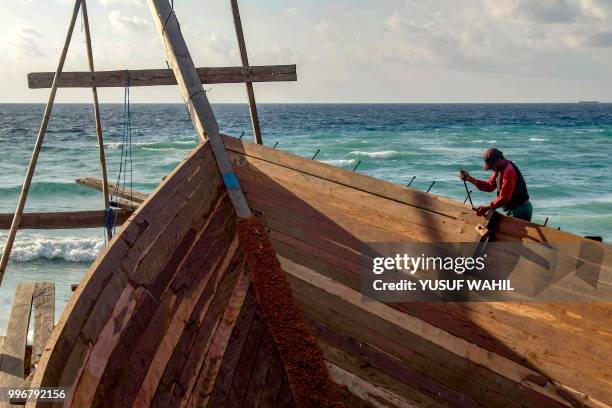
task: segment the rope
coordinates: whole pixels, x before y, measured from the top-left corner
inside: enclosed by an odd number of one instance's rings
[[[123,131],[122,138],[120,163],[119,164],[119,170],[117,176],[117,180],[111,196],[112,197],[111,201],[117,201],[117,197],[121,195],[126,195],[126,190],[129,191],[129,195],[133,197],[133,173],[132,150],[132,131],[131,116],[130,93],[130,84],[129,71],[126,69],[126,85],[124,91]],[[129,171],[129,182],[127,174]]]
[[[112,236],[114,233],[116,224],[117,216],[117,215],[113,209],[113,208],[110,207],[105,209],[104,216],[104,222],[105,228],[108,233],[108,237]]]

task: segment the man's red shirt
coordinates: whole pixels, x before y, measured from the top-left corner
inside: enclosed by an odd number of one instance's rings
[[[508,203],[511,199],[515,188],[518,176],[514,166],[510,165],[510,161],[507,161],[506,166],[501,171],[501,187],[497,196],[490,204],[491,209],[495,209],[501,207]],[[497,184],[496,180],[500,172],[494,172],[487,181],[481,180],[475,180],[475,185],[480,191],[491,192],[497,188]]]

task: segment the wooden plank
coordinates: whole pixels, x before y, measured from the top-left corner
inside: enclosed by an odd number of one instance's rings
[[[470,208],[456,201],[439,196],[404,187],[399,185],[362,174],[352,172],[324,163],[307,159],[276,149],[255,144],[226,135],[222,135],[227,150],[247,159],[251,157],[266,161],[280,166],[369,193],[381,197],[442,214],[455,219],[464,219],[475,226],[483,218],[475,216]]]
[[[214,292],[227,267],[232,254],[225,254],[232,237],[231,231],[226,224],[234,219],[226,196],[222,205],[209,215],[211,224],[199,231],[197,244],[187,234],[181,243],[170,250],[172,256],[158,266],[155,277],[135,279],[148,287],[148,295],[142,290],[135,291],[128,287],[120,299],[127,295],[129,310],[123,310],[121,301],[114,307],[113,314],[121,314],[124,324],[121,331],[111,317],[107,322],[102,332],[95,341],[89,362],[75,389],[75,401],[79,401],[81,405],[88,406],[96,393],[95,405],[103,402],[121,406],[133,400],[144,378],[148,375],[143,390],[142,398],[146,400],[154,393],[159,377],[163,372],[157,366],[148,371],[151,360],[159,349],[159,363],[169,356],[168,344],[177,341],[185,321],[195,306],[201,292],[208,287]],[[135,365],[142,367],[137,373],[132,371]],[[236,251],[237,242],[231,248]],[[165,336],[168,330],[173,332]]]
[[[267,329],[266,324],[260,313],[256,313],[253,317],[247,337],[241,352],[239,361],[236,367],[227,399],[225,406],[232,408],[239,408],[243,407],[250,380],[251,374],[255,367],[257,352],[260,347],[261,342]]]
[[[190,320],[181,337],[180,341],[173,351],[173,356],[166,366],[152,401],[153,406],[176,406],[185,395],[191,393],[191,384],[200,373],[205,357],[216,344],[214,340],[219,328],[223,326],[222,319],[223,314],[237,307],[233,303],[233,294],[242,287],[244,278],[244,255],[238,251],[213,298],[212,303],[208,306],[212,294],[204,292],[200,300],[201,305],[196,308]],[[217,378],[213,371],[212,377]]]
[[[182,377],[186,377],[188,381],[182,379],[182,383],[186,384],[185,389],[187,393],[186,398],[182,400],[189,406],[209,406],[209,401],[215,391],[216,383],[222,374],[222,365],[227,353],[234,356],[239,355],[239,351],[231,351],[234,346],[229,345],[233,344],[232,337],[240,315],[244,313],[243,318],[250,323],[255,309],[254,295],[250,301],[248,293],[251,282],[250,274],[245,265],[232,294],[229,302],[223,313],[223,317],[219,322],[203,362],[197,365],[199,369],[197,375],[185,371]],[[226,376],[230,382],[231,376]]]
[[[0,387],[22,386],[25,375],[25,358],[28,332],[35,285],[34,283],[22,283],[17,285],[4,341],[4,348],[1,356],[0,367]]]
[[[144,206],[138,209],[130,220],[105,248],[100,256],[83,277],[77,289],[67,305],[52,334],[52,348],[42,356],[31,386],[54,386],[71,384],[78,369],[82,364],[85,344],[79,334],[90,319],[105,321],[108,315],[104,319],[99,316],[111,312],[106,308],[107,303],[114,304],[118,299],[111,294],[121,291],[125,283],[119,275],[117,266],[123,262],[132,250],[142,250],[134,247],[137,243],[148,244],[171,222],[174,211],[179,211],[181,203],[172,201],[183,188],[185,183],[199,171],[202,164],[210,161],[206,159],[211,156],[210,146],[206,143],[199,146],[167,177],[147,200]],[[214,173],[205,175],[212,180],[217,173],[216,168]],[[146,236],[151,231],[154,236]]]
[[[236,170],[251,200],[282,203],[280,211],[284,209],[299,212],[299,215],[308,215],[333,222],[340,217],[348,217],[381,229],[416,237],[418,241],[441,242],[472,242],[474,226],[460,219],[456,219],[414,206],[407,205],[317,177],[305,174],[254,158],[248,158],[248,162],[235,160],[231,160],[236,166]],[[413,231],[416,227],[423,236],[420,240]],[[345,229],[351,228],[343,225]]]
[[[53,329],[54,325],[55,311],[55,284],[51,282],[42,282],[36,284],[33,296],[34,316],[34,331],[32,352],[32,356],[30,366],[34,369],[38,363]]]
[[[189,319],[198,305],[204,317],[208,312],[214,313],[217,319],[222,311],[215,307],[222,299],[216,297],[219,291],[223,290],[222,297],[227,301],[230,295],[223,285],[226,281],[228,275],[232,275],[229,280],[235,282],[231,278],[237,278],[238,272],[232,268],[239,242],[234,238],[221,264],[211,268],[206,275],[211,275],[210,270],[218,270],[218,277],[213,283],[207,283],[208,278],[200,278],[190,284],[192,286],[201,288],[194,293],[187,293],[183,301],[173,314],[172,321],[168,327],[166,334],[157,348],[152,359],[151,363],[134,399],[134,404],[140,406],[149,406],[157,390],[159,383],[180,340],[184,330],[188,329]],[[147,339],[146,347],[136,347],[139,353],[146,353],[146,348],[153,339],[146,330],[142,336]],[[206,239],[210,239],[210,234],[205,234]],[[199,298],[204,301],[200,307]],[[204,354],[205,350],[201,350],[200,354]],[[114,399],[121,402],[120,398]],[[130,401],[127,397],[125,401]],[[151,325],[152,328],[157,326]]]
[[[386,390],[373,385],[371,383],[336,365],[328,362],[326,364],[331,377],[336,383],[345,388],[360,399],[370,403],[373,407],[380,408],[394,407],[399,408],[420,408],[420,406],[415,405],[392,393]]]
[[[555,330],[554,340],[561,345],[553,351],[543,351],[543,354],[553,359],[558,359],[557,353],[567,354],[567,346],[571,345],[573,358],[577,358],[579,365],[599,367],[603,364],[610,364],[612,357],[606,352],[612,333],[605,327],[610,321],[609,314],[598,313],[588,304],[583,304],[584,316],[553,309],[550,304],[539,302],[522,304],[502,302],[497,303],[473,302],[464,302],[456,304],[445,303],[437,305],[455,311],[456,320],[462,319],[466,316],[483,316],[479,319],[479,324],[490,332],[495,331],[499,343],[500,334],[511,340],[529,346],[530,351],[524,350],[529,355],[534,355],[536,346],[540,343],[539,339],[545,339],[551,336],[551,330]],[[347,262],[333,254],[324,252],[320,249],[314,248],[303,242],[272,231],[271,236],[277,253],[297,263],[315,270],[319,273],[330,277],[355,290],[360,290],[360,265]],[[504,326],[494,330],[490,327],[493,320],[503,322]],[[466,327],[466,321],[461,325]],[[430,303],[430,307],[437,306]]]
[[[414,347],[419,347],[418,340],[422,343],[421,352],[427,348],[424,340],[460,357],[512,380],[518,384],[522,384],[549,398],[559,399],[545,388],[529,382],[529,378],[543,377],[539,373],[503,357],[480,348],[460,338],[454,336],[434,326],[396,310],[379,302],[369,301],[364,302],[360,293],[337,283],[330,279],[280,257],[284,270],[288,272],[293,288],[298,283],[297,279],[307,281],[318,289],[316,298],[323,302],[330,295],[339,299],[335,306],[327,306],[338,312],[344,309],[344,314],[361,320],[368,316],[367,320],[370,325],[376,324],[376,333],[397,333],[397,343],[402,344],[407,338],[415,336],[409,343]],[[438,352],[430,355],[434,358],[442,354]],[[308,293],[315,296],[312,288]],[[444,359],[450,364],[449,356]],[[472,368],[473,376],[476,372]],[[527,389],[525,395],[529,394]],[[348,307],[349,302],[352,306]]]
[[[59,87],[71,88],[110,87],[125,87],[129,81],[129,87],[171,85],[176,85],[177,81],[171,69],[144,69],[142,70],[125,70],[82,72],[63,72],[59,78]],[[268,66],[228,67],[202,67],[196,69],[201,82],[207,84],[262,82],[291,81],[297,81],[296,65],[272,65]],[[54,73],[49,72],[28,73],[28,87],[31,89],[50,88]]]
[[[94,228],[105,227],[105,210],[90,210],[88,211],[41,212],[29,213],[22,214],[19,229],[65,229]],[[115,225],[121,225],[128,219],[132,212],[124,209],[115,210],[116,218]],[[0,230],[9,229],[13,218],[13,214],[0,214]]]
[[[275,351],[266,376],[264,385],[252,404],[253,408],[264,408],[273,406],[275,398],[282,383],[285,375],[284,367],[279,353],[276,349]]]
[[[246,408],[251,407],[256,408],[260,401],[259,397],[263,394],[266,387],[274,387],[275,384],[266,383],[269,370],[273,367],[273,359],[280,360],[276,345],[267,326],[260,342],[259,348],[254,358],[253,368],[249,377],[248,387],[242,404]]]
[[[220,357],[221,361],[210,397],[210,405],[221,408],[226,405],[234,376],[250,331],[250,328],[257,309],[256,299],[252,288],[250,288],[246,294],[243,306],[242,307],[224,347],[224,353]]]
[[[446,389],[441,384],[437,384],[422,374],[411,370],[400,362],[365,343],[359,343],[362,354],[350,354],[327,341],[319,334],[318,340],[325,356],[327,363],[332,363],[344,369],[361,378],[366,379],[372,385],[388,391],[411,403],[421,407],[438,408],[456,406],[459,402],[461,406],[468,406],[476,403],[462,395],[456,395]],[[314,318],[307,316],[308,321],[312,324]],[[386,359],[386,363],[382,362]]]
[[[209,140],[218,167],[228,191],[237,215],[241,218],[249,218],[252,214],[238,182],[219,132],[218,124],[184,39],[176,15],[167,0],[148,0],[149,7],[156,25],[164,43],[169,63],[173,70],[193,124],[201,140]]]
[[[108,188],[111,193],[116,196],[124,199],[130,201],[140,204],[146,199],[148,195],[144,193],[132,190],[122,190],[121,188],[117,188],[116,184],[112,183],[108,183]],[[81,178],[78,178],[74,181],[78,184],[94,189],[98,191],[103,191],[103,182],[101,179],[93,177],[85,177]]]

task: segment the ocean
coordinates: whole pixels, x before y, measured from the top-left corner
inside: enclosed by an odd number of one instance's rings
[[[484,148],[496,146],[518,165],[525,176],[535,210],[534,222],[542,223],[548,217],[548,225],[583,235],[598,235],[612,242],[612,104],[259,104],[259,110],[264,144],[310,158],[320,149],[315,160],[350,169],[360,163],[355,171],[404,185],[416,176],[411,187],[425,190],[435,181],[431,193],[464,201],[464,186],[455,175],[459,168],[465,168],[478,178],[489,177],[480,165]],[[95,129],[91,104],[64,104],[55,106],[26,207],[30,211],[102,209],[102,194],[73,183],[76,177],[99,176]],[[40,231],[30,230],[19,231],[10,265],[0,288],[0,333],[4,333],[16,285],[20,282],[45,280],[56,282],[56,319],[70,296],[70,285],[78,281],[104,245],[104,234],[102,228],[86,230]],[[184,106],[179,104],[135,104],[131,106],[132,146],[131,180],[134,190],[151,191],[198,142]],[[0,104],[0,213],[14,212],[44,108],[41,104]],[[120,104],[101,105],[109,179],[116,181],[124,145],[124,106]],[[222,132],[251,139],[250,121],[246,104],[220,104],[213,106]],[[475,192],[473,196],[475,203],[487,203],[493,198],[491,194]],[[4,230],[0,235],[2,245],[7,234]]]

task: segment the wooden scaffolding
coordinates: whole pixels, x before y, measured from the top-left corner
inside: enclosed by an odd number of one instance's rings
[[[14,214],[0,214],[0,229],[9,229],[0,264],[0,286],[7,267],[18,229],[52,229],[104,227],[107,223],[104,218],[113,210],[112,217],[118,225],[128,218],[138,201],[138,197],[121,197],[126,200],[112,203],[115,208],[111,210],[110,193],[114,188],[108,181],[103,134],[97,89],[101,87],[130,87],[172,85],[178,84],[193,124],[201,140],[210,140],[214,147],[216,160],[222,173],[227,175],[227,181],[237,212],[244,217],[251,215],[240,189],[231,187],[235,179],[220,138],[218,125],[202,84],[245,83],[253,135],[256,143],[263,144],[253,86],[254,82],[297,81],[296,65],[250,66],[248,58],[237,0],[230,0],[242,66],[234,67],[210,67],[196,68],[181,33],[173,4],[163,1],[150,2],[150,7],[167,51],[169,69],[158,69],[95,71],[88,12],[85,0],[76,0],[61,55],[55,72],[28,73],[28,85],[30,89],[50,88],[50,92],[16,209]],[[90,88],[92,92],[101,179],[99,185],[103,200],[103,209],[99,211],[85,211],[24,213],[24,209],[51,115],[58,88]],[[82,14],[89,70],[85,72],[63,72],[64,66],[79,10]],[[107,239],[113,233],[107,228]]]

